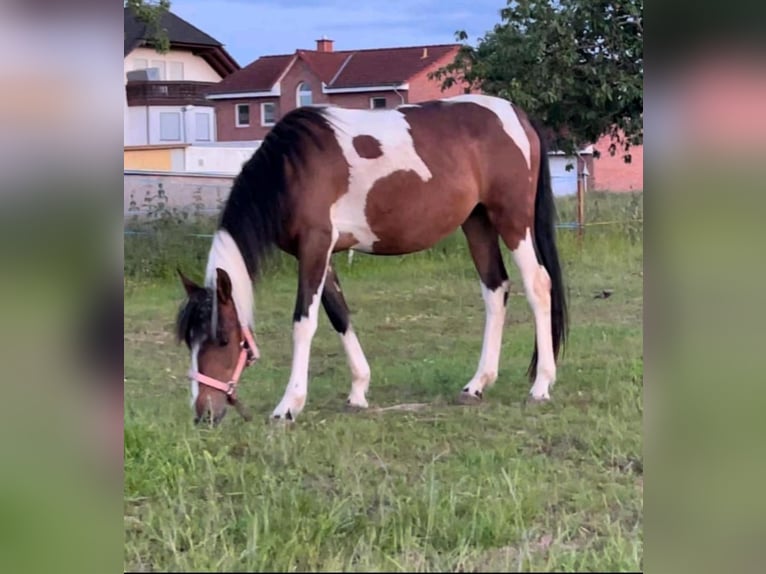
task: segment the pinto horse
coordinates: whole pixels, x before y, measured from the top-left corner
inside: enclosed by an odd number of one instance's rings
[[[338,277],[330,262],[333,253],[351,249],[374,255],[404,255],[428,249],[461,226],[479,276],[486,311],[482,350],[475,373],[459,394],[461,402],[477,402],[497,378],[509,284],[499,242],[500,237],[518,266],[535,324],[535,346],[528,373],[532,382],[528,400],[547,401],[556,378],[556,362],[567,333],[566,300],[555,240],[555,210],[546,151],[540,133],[522,110],[505,100],[481,95],[463,95],[385,110],[363,110],[324,106],[301,107],[288,113],[275,125],[234,181],[209,252],[204,286],[198,285],[179,272],[188,296],[177,317],[177,335],[191,350],[191,385],[195,422],[212,417],[214,425],[221,421],[228,403],[236,406],[236,384],[244,368],[260,356],[254,338],[253,283],[270,248],[276,247],[297,258],[299,267],[293,323],[293,351],[290,377],[283,396],[271,415],[275,419],[295,420],[307,401],[310,348],[316,331],[320,301],[345,350],[352,378],[348,406],[366,408],[371,370],[351,322]]]

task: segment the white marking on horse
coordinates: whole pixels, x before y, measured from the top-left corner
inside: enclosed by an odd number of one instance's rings
[[[358,339],[350,324],[345,334],[341,335],[342,342],[346,353],[347,359],[352,375],[352,386],[348,401],[350,405],[367,409],[368,405],[366,398],[366,393],[369,387],[371,373],[370,368]]]
[[[549,390],[556,378],[556,367],[552,343],[551,318],[551,281],[548,272],[538,261],[534,248],[529,228],[527,228],[526,236],[512,253],[515,262],[521,273],[527,299],[534,314],[538,355],[538,361],[535,381],[530,391],[530,395],[537,400],[546,400],[550,398]]]
[[[485,388],[493,384],[497,379],[506,308],[505,297],[509,287],[509,281],[504,281],[502,285],[491,291],[481,281],[481,290],[485,305],[485,325],[482,349],[476,373],[469,383],[462,391],[476,396],[481,396]]]
[[[318,312],[331,255],[339,236],[338,230],[333,227],[332,238],[325,261],[325,268],[317,291],[313,294],[307,316],[294,323],[293,332],[293,354],[291,374],[282,399],[272,413],[273,418],[285,418],[289,411],[293,420],[301,412],[305,404],[308,388],[308,373],[312,340],[316,332],[318,324]]]
[[[531,170],[531,145],[528,137],[517,115],[510,102],[500,98],[477,94],[465,94],[448,98],[442,100],[446,103],[454,103],[465,102],[474,103],[490,110],[496,114],[500,120],[504,130],[507,134],[517,145],[526,159],[527,165]]]
[[[430,170],[415,149],[409,125],[404,114],[394,109],[382,111],[359,110],[331,107],[326,110],[329,123],[333,130],[349,167],[348,191],[334,204],[331,213],[332,222],[340,233],[351,233],[359,241],[351,248],[364,252],[371,252],[373,244],[379,239],[372,230],[366,218],[365,210],[368,194],[375,182],[398,171],[414,171],[425,183],[433,177]],[[373,136],[380,143],[382,155],[373,159],[360,157],[353,145],[353,138],[363,135]]]
[[[219,229],[215,234],[212,242],[208,258],[205,280],[205,285],[212,288],[215,295],[217,277],[216,268],[220,268],[226,271],[232,283],[232,297],[236,307],[240,323],[253,330],[254,316],[253,318],[254,300],[251,279],[247,271],[246,265],[240,251],[231,235],[224,229]],[[217,304],[214,304],[213,313],[213,327],[215,330],[216,320]]]

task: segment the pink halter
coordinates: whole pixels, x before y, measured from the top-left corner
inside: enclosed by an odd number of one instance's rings
[[[243,339],[240,343],[241,350],[237,365],[229,382],[223,382],[198,372],[192,371],[189,372],[189,377],[203,384],[224,392],[234,400],[236,397],[236,386],[245,367],[251,365],[261,357],[251,332],[247,327],[242,326],[242,331]]]

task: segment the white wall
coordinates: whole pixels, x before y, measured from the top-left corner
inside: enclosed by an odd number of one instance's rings
[[[124,146],[141,145],[148,145],[147,134],[147,129],[146,116],[147,108],[143,106],[126,107],[126,112],[127,120],[124,133]]]
[[[572,156],[556,155],[549,155],[549,160],[551,180],[551,185],[555,196],[568,195],[577,193],[577,162],[576,157]],[[570,171],[566,171],[566,165],[571,163],[573,167]]]
[[[127,72],[136,69],[136,59],[145,59],[151,68],[153,60],[165,62],[166,75],[170,73],[171,62],[178,62],[183,64],[183,81],[197,81],[218,82],[223,78],[201,57],[193,55],[190,51],[172,50],[165,54],[160,54],[150,48],[140,47],[135,49],[124,58],[124,84],[127,85]],[[143,145],[165,143],[173,143],[159,140],[159,112],[155,111],[160,107],[151,107],[149,122],[152,138],[147,138],[146,117],[146,108],[141,106],[128,107],[126,94],[124,104],[124,145]],[[189,142],[197,141],[195,125],[194,111],[187,115],[187,132],[190,136]],[[216,141],[214,108],[210,107],[206,113],[212,114],[210,126],[211,141]],[[166,106],[174,111],[180,111],[181,107],[173,106]],[[202,113],[206,108],[197,108]]]
[[[127,109],[127,120],[124,136],[124,145],[156,145],[178,143],[198,143],[215,142],[216,138],[215,123],[215,112],[213,107],[195,106],[184,112],[183,106],[132,106]],[[161,124],[163,120],[163,113],[173,113],[178,119],[178,130],[176,134],[163,134],[177,136],[177,139],[162,139]],[[200,129],[207,125],[207,133]],[[147,111],[148,113],[148,127],[147,124]],[[196,117],[199,113],[201,118]]]
[[[148,66],[152,68],[152,61],[164,62],[166,71],[169,75],[171,62],[179,62],[183,64],[183,81],[195,81],[218,82],[223,78],[200,56],[196,56],[189,51],[171,50],[166,54],[160,54],[150,48],[140,47],[135,49],[124,58],[124,73],[136,69],[135,59],[147,59]],[[166,80],[171,79],[166,76]]]
[[[237,175],[241,170],[242,166],[253,154],[257,150],[257,146],[240,147],[224,146],[219,147],[213,146],[191,146],[185,149],[186,160],[185,165],[185,171],[193,173],[215,173]]]

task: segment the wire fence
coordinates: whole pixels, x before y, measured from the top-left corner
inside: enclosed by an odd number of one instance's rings
[[[582,224],[575,222],[564,222],[555,224],[556,229],[561,229],[578,230],[592,226],[615,225],[629,225],[639,223],[643,224],[643,218],[637,219],[616,220],[606,221],[602,221],[586,222]],[[143,231],[128,229],[124,229],[124,236],[146,236],[155,235],[161,232],[156,230],[148,231]],[[183,234],[184,237],[213,238],[214,234],[196,233]]]

